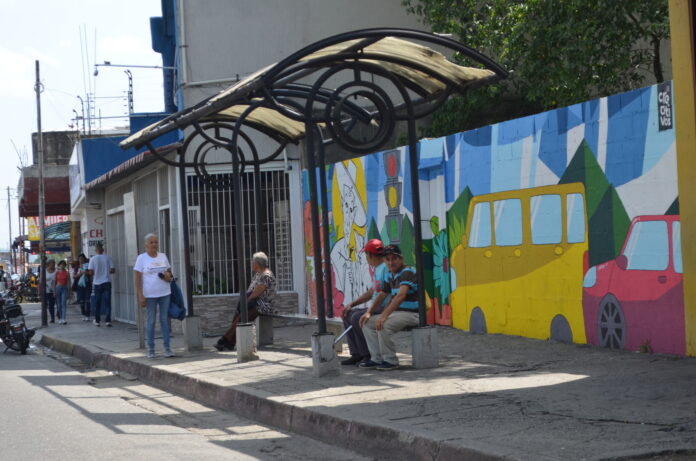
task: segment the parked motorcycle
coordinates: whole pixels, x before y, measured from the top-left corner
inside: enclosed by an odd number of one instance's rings
[[[28,350],[30,339],[34,336],[35,330],[27,328],[22,309],[12,298],[0,299],[0,339],[6,347],[5,352],[9,349],[17,351],[24,355]]]

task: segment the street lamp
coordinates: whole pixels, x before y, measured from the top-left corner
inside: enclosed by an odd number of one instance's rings
[[[99,67],[114,67],[137,68],[144,68],[157,69],[172,70],[176,70],[176,67],[168,66],[144,65],[133,65],[113,64],[109,61],[105,61],[101,64],[95,64],[94,76],[98,76],[99,72]]]

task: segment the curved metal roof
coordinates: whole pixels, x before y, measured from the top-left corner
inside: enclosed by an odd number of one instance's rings
[[[424,101],[450,91],[462,91],[475,86],[484,85],[507,76],[507,72],[493,61],[472,49],[450,39],[419,31],[404,29],[367,29],[337,35],[305,47],[280,62],[264,68],[194,106],[174,114],[137,132],[120,143],[122,148],[139,147],[166,133],[208,120],[236,121],[243,117],[243,124],[265,133],[282,142],[297,142],[305,136],[305,124],[301,115],[303,107],[290,101],[291,96],[302,98],[311,92],[311,86],[303,83],[316,71],[343,63],[350,64],[358,62],[397,79]],[[454,63],[439,52],[421,42],[444,48],[472,61],[482,67],[467,67]]]

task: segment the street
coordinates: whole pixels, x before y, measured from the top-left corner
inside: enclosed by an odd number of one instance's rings
[[[145,385],[129,376],[123,376],[103,370],[86,369],[74,359],[44,349],[32,349],[26,357],[12,352],[0,353],[0,388],[2,392],[0,435],[0,459],[45,460],[48,456],[55,460],[93,460],[97,452],[100,460],[191,460],[195,459],[226,460],[321,460],[329,458],[337,460],[366,459],[360,455],[304,437],[282,432],[225,412],[219,411]]]

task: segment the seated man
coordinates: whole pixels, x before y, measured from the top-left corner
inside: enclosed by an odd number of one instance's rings
[[[389,273],[384,262],[384,246],[380,239],[370,239],[362,250],[366,254],[367,262],[374,270],[372,277],[373,286],[360,296],[343,308],[342,315],[344,328],[352,327],[346,334],[351,357],[342,361],[342,365],[355,365],[370,359],[370,354],[366,341],[359,323],[360,319],[370,305],[363,307],[355,307],[369,301],[373,303],[382,290],[382,286],[388,281]],[[386,305],[388,299],[383,297],[384,299],[373,313],[380,313]]]
[[[400,248],[395,245],[388,245],[384,250],[387,268],[390,272],[389,282],[383,286],[382,291],[368,311],[361,317],[360,321],[372,359],[360,363],[359,368],[376,368],[381,371],[387,371],[397,369],[399,365],[392,337],[393,334],[406,328],[417,326],[419,322],[418,303],[418,287],[415,269],[404,265],[403,257]],[[393,297],[383,312],[378,316],[372,317],[375,309],[389,293]]]

